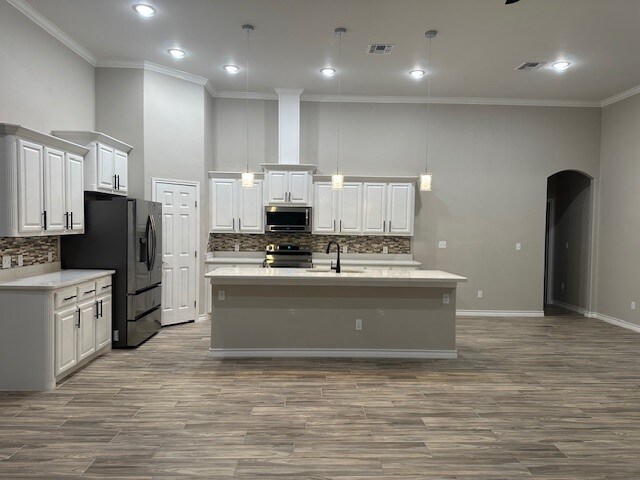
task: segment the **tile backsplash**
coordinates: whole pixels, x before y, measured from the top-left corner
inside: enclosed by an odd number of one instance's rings
[[[53,262],[59,261],[59,236],[47,236],[45,237],[26,237],[22,238],[0,237],[0,262],[5,255],[11,255],[11,268],[18,267],[18,255],[23,255],[23,266],[29,266],[49,263],[49,253],[51,253]]]
[[[370,254],[383,253],[383,247],[387,245],[389,254],[411,254],[411,238],[404,236],[351,236],[296,234],[239,234],[213,233],[209,235],[208,252],[229,251],[234,251],[236,243],[240,245],[240,251],[249,252],[263,252],[267,244],[297,244],[311,247],[313,252],[323,252],[328,242],[332,240],[339,242],[342,247],[346,246],[348,253],[366,253]]]

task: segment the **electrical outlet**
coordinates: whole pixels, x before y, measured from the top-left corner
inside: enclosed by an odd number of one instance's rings
[[[362,331],[363,328],[362,319],[356,319],[355,322],[355,330],[358,331]]]
[[[383,246],[383,254],[387,254],[389,253],[388,248],[388,246]]]
[[[517,251],[521,251],[522,249],[522,243],[518,242],[515,245],[515,250]]]
[[[443,294],[443,304],[449,304],[450,302],[450,295],[448,294]]]
[[[48,252],[48,262],[53,262],[53,252]]]
[[[635,301],[631,301],[631,302],[630,306],[631,310],[636,310],[636,303]]]
[[[483,292],[482,290],[478,290],[477,294],[477,298],[482,299],[483,297]]]
[[[21,267],[24,265],[24,256],[23,254],[19,254],[17,258],[17,264],[20,268]]]
[[[567,249],[568,251],[569,247],[569,242],[565,242],[565,249]]]
[[[3,255],[2,260],[2,267],[3,269],[7,269],[11,268],[11,256],[9,255]]]
[[[565,290],[565,284],[563,281],[561,284],[561,290]]]
[[[347,245],[343,245],[341,250],[341,253],[348,253],[348,247]]]
[[[224,290],[219,290],[218,293],[218,300],[220,301],[224,301],[226,298],[226,291]]]
[[[119,330],[114,330],[113,335],[113,340],[117,342],[118,340],[119,342]]]
[[[239,252],[240,250],[240,244],[238,243],[237,242],[234,246],[234,250],[235,252]]]
[[[438,246],[438,248],[442,249],[446,249],[447,247],[447,242],[445,241],[439,241]]]

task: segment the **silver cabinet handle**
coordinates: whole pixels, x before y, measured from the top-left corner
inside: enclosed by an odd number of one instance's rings
[[[241,224],[241,218],[239,218],[238,221],[239,225],[238,229],[240,230],[242,229]]]
[[[383,221],[383,232],[386,232],[386,221]]]
[[[342,220],[340,220],[339,225],[339,231],[342,232]]]
[[[336,221],[334,218],[333,223],[333,230],[335,233],[336,229]]]
[[[232,221],[232,229],[235,230],[235,218],[233,218]]]
[[[387,231],[391,232],[392,224],[390,219],[389,221],[389,230]]]

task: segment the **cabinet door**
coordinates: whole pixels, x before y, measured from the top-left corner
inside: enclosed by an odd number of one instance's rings
[[[211,232],[232,232],[236,231],[235,207],[236,189],[236,185],[237,181],[233,179],[217,179],[210,179],[211,194],[210,198],[211,222],[210,228]]]
[[[386,230],[386,193],[387,185],[383,183],[364,183],[364,197],[363,232],[366,234],[383,234]]]
[[[77,331],[78,311],[76,306],[55,314],[54,318],[55,330],[55,377],[76,365],[77,361]]]
[[[256,180],[253,188],[245,188],[239,187],[239,197],[238,230],[243,233],[264,233],[264,217],[263,194],[263,180]]]
[[[299,205],[310,205],[310,191],[311,177],[308,172],[301,172],[294,171],[288,172],[289,180],[289,188],[288,190],[289,194],[288,203]]]
[[[77,336],[78,362],[91,355],[96,351],[96,320],[98,309],[95,299],[89,301],[79,305],[80,313],[79,327],[78,327]]]
[[[116,176],[114,188],[116,192],[121,194],[126,195],[128,191],[128,156],[126,153],[116,150],[114,152],[114,175]]]
[[[27,234],[34,234],[41,233],[43,226],[42,222],[43,218],[44,205],[43,192],[43,150],[42,146],[19,139],[18,144],[18,229],[20,233]]]
[[[98,303],[99,315],[96,320],[95,339],[95,350],[97,351],[111,344],[112,334],[112,299],[111,295],[100,297],[97,301]]]
[[[283,204],[288,202],[289,184],[288,172],[282,171],[268,171],[266,176],[267,186],[267,202],[270,204]]]
[[[98,144],[97,149],[97,189],[102,191],[111,192],[114,188],[114,174],[115,152],[112,148],[102,144]]]
[[[46,212],[46,223],[44,226],[47,233],[62,233],[65,229],[65,168],[65,154],[61,151],[45,147],[44,150],[44,212]]]
[[[84,199],[83,158],[75,155],[67,154],[65,162],[65,211],[69,213],[68,222],[68,226],[69,230],[84,231]]]
[[[313,233],[335,234],[337,230],[337,191],[333,190],[330,182],[318,182],[314,184]]]
[[[341,191],[340,191],[338,232],[344,234],[358,234],[362,232],[362,183],[345,182]]]
[[[413,233],[414,211],[415,198],[414,187],[412,184],[400,183],[390,183],[387,188],[387,194],[388,198],[387,205],[387,230],[390,234],[403,235],[410,235]]]

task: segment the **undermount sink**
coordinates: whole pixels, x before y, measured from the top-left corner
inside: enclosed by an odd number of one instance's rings
[[[335,272],[335,270],[333,270],[327,267],[322,267],[318,268],[314,268],[306,269],[307,272],[316,273],[326,273]],[[341,268],[341,273],[362,273],[365,271],[361,269],[350,268]]]

